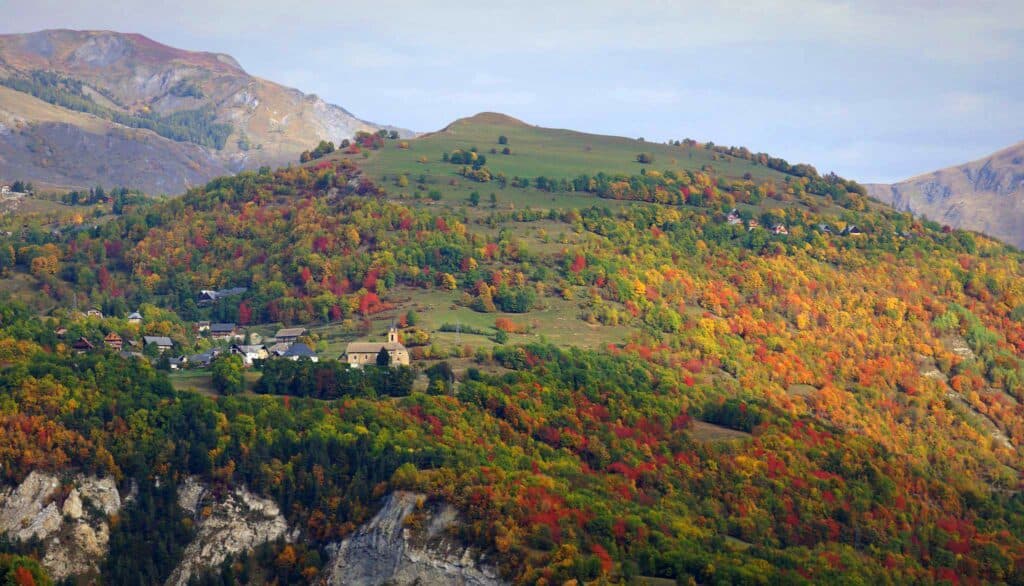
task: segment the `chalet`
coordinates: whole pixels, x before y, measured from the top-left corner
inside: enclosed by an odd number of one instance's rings
[[[180,356],[178,357],[173,357],[168,360],[168,365],[171,370],[181,370],[187,363],[189,359],[185,356]]]
[[[739,225],[743,223],[743,221],[737,209],[734,208],[729,214],[727,218],[727,223],[730,225]]]
[[[842,231],[842,235],[847,236],[863,236],[864,232],[859,229],[856,225],[849,225]]]
[[[279,330],[276,334],[276,342],[290,344],[296,342],[298,338],[306,333],[306,328],[286,328]]]
[[[156,344],[159,351],[164,352],[173,348],[173,342],[169,337],[163,336],[144,336],[144,341],[147,346],[151,344]]]
[[[120,351],[123,345],[123,341],[121,337],[115,332],[110,332],[104,339],[105,346],[114,350]]]
[[[747,227],[748,231],[753,230],[757,228],[760,228],[760,224],[758,220],[754,219],[750,219],[747,223]]]
[[[214,323],[209,326],[210,337],[215,340],[231,341],[234,340],[240,341],[244,339],[244,335],[240,329],[233,323]]]
[[[92,317],[103,318],[103,313],[98,309],[94,308],[87,310],[86,315],[88,317]]]
[[[137,311],[132,313],[128,316],[127,321],[131,324],[138,325],[142,323],[143,319],[141,314]]]
[[[220,350],[215,348],[200,354],[191,355],[186,358],[186,362],[190,365],[197,367],[208,367],[213,361],[220,354]]]
[[[774,225],[773,232],[775,235],[788,235],[789,232],[786,226],[782,224]]]
[[[831,234],[834,232],[833,231],[829,225],[823,223],[819,223],[816,227],[820,231],[825,234]]]
[[[281,357],[289,360],[296,361],[302,359],[314,362],[318,362],[318,357],[314,351],[307,345],[303,343],[294,343],[289,347]]]
[[[262,345],[242,345],[236,344],[231,347],[230,352],[238,355],[242,357],[243,363],[247,366],[252,366],[255,360],[262,360],[268,358],[269,354],[266,348]]]
[[[246,292],[248,288],[242,287],[235,287],[231,288],[218,290],[201,290],[197,301],[201,304],[209,304],[221,299],[240,295]]]
[[[94,345],[90,341],[84,337],[80,337],[78,340],[73,343],[71,347],[75,352],[81,354],[90,351],[94,349]]]
[[[350,367],[357,368],[367,364],[375,365],[377,357],[382,349],[386,350],[390,357],[391,365],[410,365],[410,358],[407,349],[398,341],[398,329],[393,327],[388,330],[388,339],[387,343],[373,342],[353,342],[348,345],[344,357]]]

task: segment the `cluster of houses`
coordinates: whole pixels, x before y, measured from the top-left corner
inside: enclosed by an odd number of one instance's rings
[[[835,230],[827,224],[820,223],[815,226],[821,232],[827,234],[837,234],[841,236],[860,236],[865,234],[855,225],[849,225],[838,231]],[[727,223],[730,225],[744,225],[744,221],[737,209],[733,209],[727,216]],[[768,228],[773,234],[780,235],[789,235],[788,229],[785,225],[780,223]],[[752,218],[746,221],[745,225],[748,231],[761,228],[761,223],[757,220]]]
[[[197,322],[196,329],[199,334],[208,333],[211,339],[231,343],[227,352],[240,356],[246,366],[252,366],[256,361],[275,357],[293,360],[306,359],[316,363],[320,357],[306,344],[297,340],[307,332],[305,328],[285,328],[278,330],[273,340],[268,340],[265,344],[260,334],[250,333],[250,344],[244,344],[245,334],[235,323],[222,323]],[[198,367],[207,367],[224,351],[220,348],[213,348],[203,353],[179,357],[171,360],[171,369],[177,369],[185,366]]]
[[[744,222],[737,209],[733,209],[729,214],[727,218],[727,223],[731,225],[743,225]],[[785,225],[780,223],[769,228],[771,232],[777,235],[788,235],[789,233],[788,229]],[[746,227],[748,231],[761,228],[761,223],[757,220],[752,218],[746,222]]]
[[[211,340],[229,345],[226,350],[221,347],[215,347],[201,353],[189,355],[178,355],[168,358],[171,369],[175,370],[187,367],[202,368],[210,366],[215,359],[226,352],[240,356],[245,366],[252,366],[258,361],[273,358],[319,361],[317,354],[309,345],[298,340],[308,332],[304,327],[280,328],[273,338],[264,340],[258,333],[250,332],[247,341],[244,329],[233,323],[212,323],[208,321],[200,321],[193,326],[197,337],[208,336]],[[393,326],[389,329],[386,342],[351,342],[340,358],[353,368],[376,364],[382,352],[387,352],[390,365],[410,365],[410,353],[400,341],[398,329]],[[176,343],[169,337],[148,335],[142,336],[142,342],[133,339],[127,340],[116,332],[109,332],[104,339],[102,345],[127,357],[136,356],[141,357],[142,348],[152,346],[161,354],[173,352]],[[95,349],[95,345],[82,336],[71,344],[72,349],[79,353],[89,352]],[[143,318],[139,312],[132,312],[126,321],[133,324],[142,324]],[[103,318],[102,312],[97,309],[89,309],[87,316]],[[67,329],[62,327],[54,332],[61,338],[67,333]],[[213,294],[210,299],[215,299],[224,292],[203,292]],[[229,295],[238,294],[231,290],[225,290]]]

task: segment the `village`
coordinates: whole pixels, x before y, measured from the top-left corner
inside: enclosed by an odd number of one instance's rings
[[[147,360],[159,368],[171,371],[202,371],[210,369],[222,357],[237,356],[245,369],[258,369],[268,361],[277,360],[319,362],[322,357],[316,350],[315,336],[305,327],[280,327],[268,335],[259,333],[266,327],[247,327],[228,322],[197,321],[190,324],[189,339],[182,341],[179,335],[177,341],[170,335],[159,335],[153,329],[166,329],[163,321],[155,328],[146,328],[146,319],[140,310],[133,311],[125,318],[105,316],[99,308],[91,308],[84,312],[71,311],[53,331],[56,340],[74,353],[117,352],[122,358]],[[388,329],[384,341],[357,340],[349,343],[340,355],[323,356],[347,365],[349,369],[384,366],[411,366],[412,355],[402,342],[402,331],[393,323]],[[219,291],[202,291],[200,297],[208,301],[245,292],[244,287]]]

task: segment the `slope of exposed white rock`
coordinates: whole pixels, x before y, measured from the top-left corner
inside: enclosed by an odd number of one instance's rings
[[[243,487],[236,488],[222,500],[217,500],[211,492],[194,478],[189,478],[178,489],[178,503],[195,521],[196,532],[195,536],[182,555],[182,560],[165,583],[170,586],[186,585],[192,577],[220,565],[229,557],[249,551],[261,544],[286,536],[287,524],[277,505],[271,500],[255,496]]]
[[[121,510],[121,499],[113,480],[79,475],[66,479],[40,472],[32,472],[22,483],[15,487],[0,489],[0,532],[15,541],[39,540],[43,544],[44,556],[41,563],[53,579],[59,580],[98,572],[98,564],[107,554],[110,533],[109,516]],[[72,487],[65,493],[66,486]]]
[[[386,584],[390,586],[411,586],[415,584],[466,586],[495,586],[503,583],[494,567],[488,564],[478,552],[452,538],[448,530],[460,521],[458,512],[448,504],[426,504],[424,495],[399,491],[390,495],[379,512],[353,534],[336,546],[320,580],[323,584],[333,586],[376,586]],[[416,520],[410,519],[415,512]]]

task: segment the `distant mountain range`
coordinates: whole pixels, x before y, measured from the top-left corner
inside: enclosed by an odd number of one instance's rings
[[[895,207],[953,227],[975,230],[999,238],[1020,248],[1024,248],[1024,141],[982,159],[911,178],[892,185],[868,185],[869,194]]]
[[[127,185],[155,193],[175,193],[224,173],[296,161],[301,151],[316,145],[321,139],[338,142],[359,132],[390,128],[362,120],[316,96],[250,75],[229,55],[187,51],[163,45],[141,35],[99,31],[48,30],[29,34],[0,35],[0,180],[22,179],[53,187],[74,187]],[[413,133],[398,129],[404,137]]]

